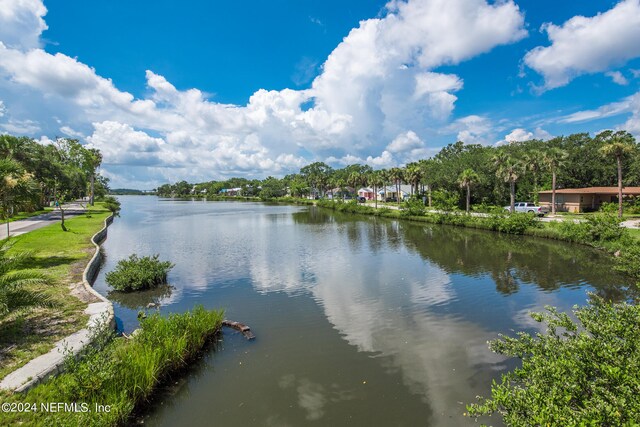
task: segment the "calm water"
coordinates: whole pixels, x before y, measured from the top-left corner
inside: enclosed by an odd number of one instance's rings
[[[464,403],[472,402],[477,394],[488,396],[490,381],[515,364],[489,352],[486,342],[501,333],[537,328],[527,313],[550,303],[564,310],[585,302],[589,290],[618,299],[617,286],[625,280],[613,274],[605,257],[584,247],[530,238],[506,237],[494,233],[339,214],[314,208],[244,203],[161,200],[154,197],[120,197],[123,212],[110,228],[104,247],[106,261],[94,287],[114,300],[119,329],[130,331],[137,327],[136,313],[150,302],[159,302],[163,313],[186,311],[196,304],[225,309],[227,318],[249,324],[258,338],[248,342],[237,333],[227,330],[216,351],[211,351],[145,415],[144,425],[159,426],[302,426],[444,426],[479,425],[463,417]],[[170,287],[134,296],[110,292],[103,275],[113,269],[118,260],[134,252],[144,256],[159,253],[161,258],[176,263],[169,276]]]

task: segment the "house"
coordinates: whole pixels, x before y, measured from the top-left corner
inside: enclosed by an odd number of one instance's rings
[[[409,198],[411,194],[411,185],[404,185],[399,186],[400,193],[398,198],[397,190],[396,186],[392,185],[384,187],[381,187],[378,191],[378,200],[383,201],[390,198],[394,198],[401,201]]]
[[[357,193],[359,197],[363,197],[367,200],[374,200],[375,196],[375,194],[372,188],[366,187],[364,187],[359,189]]]
[[[355,189],[352,187],[347,187],[349,186],[345,187],[341,187],[343,188],[338,187],[331,189],[327,192],[325,196],[329,199],[341,199],[345,197],[350,197],[355,193]]]
[[[219,193],[225,196],[240,196],[242,193],[242,188],[240,187],[235,187],[237,188],[233,188],[225,189],[227,188],[221,189]]]
[[[618,187],[586,187],[588,188],[566,189],[556,189],[556,211],[576,212],[593,211],[598,210],[603,203],[618,203]],[[539,202],[540,206],[547,206],[551,211],[552,199],[552,190],[539,191]],[[640,187],[622,187],[623,198],[640,196]]]

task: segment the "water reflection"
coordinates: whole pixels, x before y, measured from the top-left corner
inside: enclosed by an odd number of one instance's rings
[[[135,292],[110,291],[107,296],[110,300],[119,304],[120,305],[129,309],[136,310],[150,306],[158,307],[170,303],[174,287],[167,285],[161,285],[156,288]]]
[[[588,276],[590,285],[609,297],[626,296],[624,292],[610,293],[611,289],[619,289],[625,278],[611,273],[597,253],[554,242],[439,226],[428,226],[343,215],[313,209],[309,215],[297,213],[292,217],[297,224],[312,226],[311,231],[318,232],[321,226],[323,235],[310,242],[311,252],[323,258],[322,264],[296,258],[299,269],[315,279],[310,289],[314,297],[323,307],[327,318],[348,342],[364,352],[375,353],[386,360],[387,368],[400,370],[405,383],[412,392],[421,395],[436,414],[451,414],[452,402],[471,398],[469,390],[489,381],[492,372],[504,369],[504,359],[487,351],[486,341],[496,336],[494,324],[516,324],[527,329],[540,327],[529,316],[530,309],[548,304],[564,306],[559,298],[552,296],[541,301],[534,288],[550,293],[564,287],[569,289],[583,286]],[[518,308],[497,304],[492,308],[504,311],[500,314],[490,310],[495,293],[487,295],[486,282],[492,282],[499,295],[510,296],[521,292],[522,286],[528,286],[529,295],[536,295],[537,301]],[[270,268],[271,262],[263,262],[261,266],[262,275],[253,277],[259,290],[278,289],[260,277],[282,277]],[[350,255],[332,249],[334,243],[343,241],[349,242]],[[319,391],[314,401],[322,408]],[[418,264],[412,255],[417,255],[425,262]],[[287,290],[296,284],[289,280]],[[366,252],[367,261],[358,256]],[[465,303],[458,296],[465,293]],[[437,421],[433,425],[448,425]],[[300,286],[306,282],[298,278]]]

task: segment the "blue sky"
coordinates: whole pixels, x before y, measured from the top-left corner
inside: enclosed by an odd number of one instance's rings
[[[319,159],[337,167],[352,163],[367,163],[377,168],[397,166],[433,155],[444,145],[457,140],[488,145],[581,132],[595,133],[608,128],[625,129],[640,137],[640,0],[608,1],[568,1],[532,0],[488,2],[484,0],[296,1],[186,2],[154,1],[0,0],[0,131],[33,137],[47,144],[56,137],[73,137],[104,152],[103,172],[115,186],[150,188],[171,180],[201,181],[236,176],[256,177],[281,176]]]

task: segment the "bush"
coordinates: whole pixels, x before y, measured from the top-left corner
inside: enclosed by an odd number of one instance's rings
[[[533,213],[518,213],[514,214],[509,214],[502,216],[492,215],[500,220],[497,223],[496,230],[502,232],[512,234],[523,234],[528,228],[537,228],[541,226],[540,222],[538,221]]]
[[[472,211],[476,212],[489,213],[496,213],[496,211],[503,212],[504,212],[503,208],[498,206],[488,204],[485,202],[481,202],[483,203],[472,205],[471,207]]]
[[[110,211],[114,213],[116,213],[120,211],[121,207],[121,203],[113,196],[105,196],[104,199],[104,206]]]
[[[434,208],[441,210],[448,211],[452,211],[458,209],[459,198],[459,194],[460,193],[446,190],[436,190],[432,192],[432,203]]]
[[[619,257],[616,258],[616,264],[615,269],[631,276],[637,280],[640,280],[640,243],[632,243],[634,244],[627,245],[620,250]]]
[[[608,202],[603,202],[600,208],[600,212],[605,213],[613,214],[614,213],[618,213],[619,206],[618,203]]]
[[[635,197],[631,199],[624,202],[624,211],[625,213],[634,214],[640,214],[640,197]]]
[[[490,343],[490,349],[496,353],[522,359],[522,367],[503,375],[501,383],[494,382],[491,389],[491,399],[480,399],[480,403],[467,406],[470,416],[478,416],[496,413],[502,415],[505,423],[512,426],[531,426],[552,425],[575,426],[611,426],[634,425],[640,418],[640,351],[640,306],[623,303],[612,304],[592,295],[588,306],[572,310],[580,323],[575,324],[567,313],[560,313],[554,308],[547,307],[547,313],[534,313],[531,318],[547,325],[546,333],[533,335],[521,332],[515,337],[501,337]]]
[[[174,265],[170,262],[166,261],[159,261],[159,255],[147,256],[139,258],[136,254],[132,254],[127,260],[120,260],[117,265],[116,269],[106,274],[106,282],[116,290],[127,292],[148,289],[166,283],[167,274]]]
[[[417,198],[412,198],[407,201],[403,203],[401,208],[403,212],[401,212],[403,216],[421,216],[425,214],[426,210],[425,206],[422,200]]]
[[[561,222],[553,226],[558,229],[563,239],[575,242],[602,247],[607,247],[611,244],[622,245],[629,243],[629,235],[627,230],[620,226],[620,221],[614,214],[596,214],[587,216],[585,221],[579,222],[574,222],[570,220]]]

